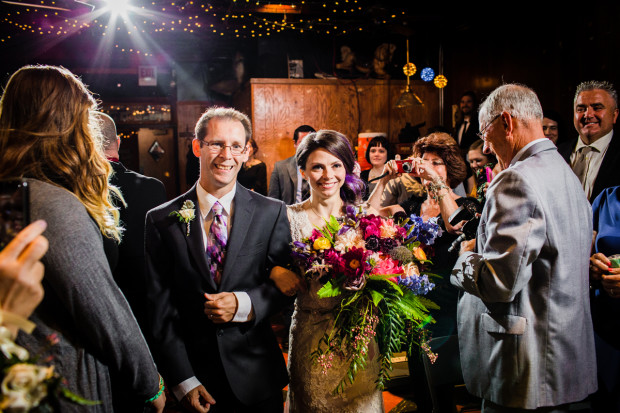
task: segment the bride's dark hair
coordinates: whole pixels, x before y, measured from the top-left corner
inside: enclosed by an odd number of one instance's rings
[[[353,172],[355,165],[355,157],[350,143],[346,136],[336,131],[330,130],[320,130],[317,132],[313,132],[305,136],[298,146],[296,153],[296,161],[299,168],[305,171],[307,160],[310,154],[319,149],[324,149],[342,161],[346,171],[345,183],[340,190],[340,198],[347,204],[357,204],[361,202],[362,195],[365,190],[365,183]]]

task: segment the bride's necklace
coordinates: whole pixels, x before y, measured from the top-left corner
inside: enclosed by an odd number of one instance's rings
[[[318,218],[322,220],[329,221],[329,220],[321,215],[317,212],[312,204],[309,204],[311,210]],[[338,211],[342,211],[342,203],[341,203],[338,209]],[[330,215],[332,215],[331,213]]]

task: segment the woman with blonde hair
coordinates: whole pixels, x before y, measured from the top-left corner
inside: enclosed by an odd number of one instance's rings
[[[111,189],[107,182],[111,168],[102,153],[100,133],[91,112],[97,105],[92,95],[80,80],[65,68],[51,66],[26,66],[14,73],[7,84],[0,102],[0,180],[25,178],[30,186],[30,214],[33,219],[44,219],[48,225],[44,235],[49,241],[49,251],[42,260],[45,266],[44,298],[31,317],[37,326],[32,335],[19,334],[17,342],[34,354],[49,348],[47,337],[55,333],[60,341],[50,350],[56,370],[65,378],[69,389],[88,399],[101,401],[100,405],[89,408],[90,412],[113,412],[110,375],[121,381],[124,387],[159,412],[163,411],[165,400],[163,385],[142,334],[125,299],[113,280],[103,245],[103,239],[120,240],[122,231],[118,221],[118,212],[111,201]],[[83,407],[60,400],[59,412],[83,411]]]

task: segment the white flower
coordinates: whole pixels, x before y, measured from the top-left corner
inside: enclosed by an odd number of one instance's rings
[[[0,404],[0,408],[7,412],[16,413],[27,412],[38,405],[47,394],[47,386],[44,381],[53,376],[53,366],[47,367],[30,364],[19,363],[8,368],[6,375],[0,386],[2,397]]]
[[[350,229],[344,233],[340,235],[336,235],[335,240],[334,249],[342,253],[343,253],[351,249],[352,247],[363,248],[365,247],[365,243],[363,239],[359,233],[354,229]]]
[[[195,216],[195,209],[182,209],[178,212],[181,216],[185,221],[185,222],[193,220]]]
[[[29,359],[29,354],[27,350],[17,345],[13,340],[10,332],[6,327],[0,326],[0,350],[8,360],[9,359],[14,356],[23,361]]]

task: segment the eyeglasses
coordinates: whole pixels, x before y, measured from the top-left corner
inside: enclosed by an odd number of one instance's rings
[[[501,112],[500,114],[496,115],[491,121],[487,123],[483,129],[478,133],[477,134],[478,137],[484,141],[485,139],[486,132],[490,125],[497,119],[501,116]]]
[[[225,148],[229,148],[232,155],[235,156],[239,156],[246,152],[247,146],[236,143],[231,145],[225,145],[221,142],[207,142],[203,140],[199,140],[202,146],[203,144],[206,145],[210,153],[214,154],[218,154],[222,152]]]

